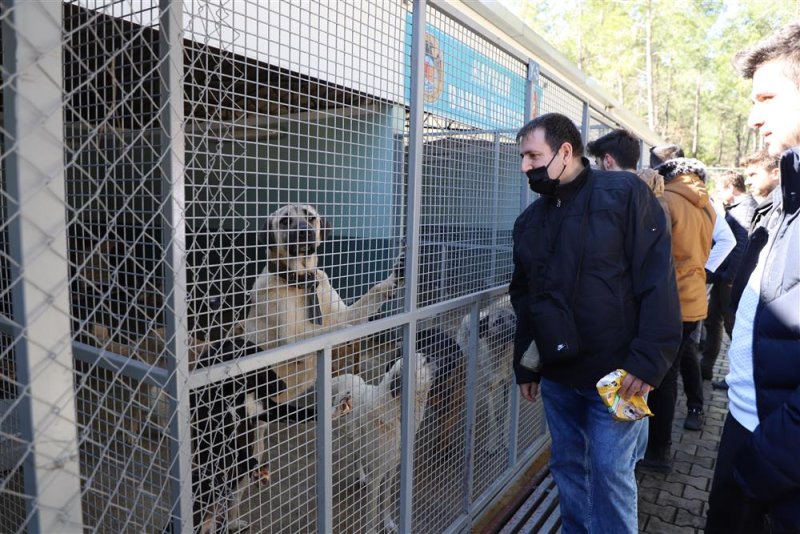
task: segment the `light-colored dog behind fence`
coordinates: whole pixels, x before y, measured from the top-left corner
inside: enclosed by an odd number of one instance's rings
[[[343,406],[351,401],[353,411],[334,420],[334,438],[344,444],[335,454],[336,473],[346,473],[354,468],[358,481],[367,489],[365,502],[360,503],[363,513],[364,523],[357,529],[362,532],[373,533],[382,531],[390,533],[398,532],[398,527],[391,514],[392,509],[390,495],[393,475],[401,461],[401,415],[403,360],[396,360],[378,385],[369,385],[360,376],[353,374],[338,375],[332,379],[333,406]],[[433,369],[428,357],[418,353],[414,359],[415,371],[414,423],[413,432],[415,436],[425,415],[425,410],[433,378]]]
[[[513,341],[516,325],[516,316],[510,304],[502,301],[481,309],[478,322],[477,351],[477,395],[485,400],[478,399],[478,406],[485,406],[488,425],[485,440],[480,439],[476,443],[492,455],[505,450],[507,410],[505,409],[507,396],[512,383]],[[472,332],[472,318],[467,314],[462,320],[456,334],[456,340],[464,354],[468,354]]]

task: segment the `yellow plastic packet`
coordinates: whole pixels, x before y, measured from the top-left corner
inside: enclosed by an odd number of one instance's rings
[[[640,395],[634,395],[628,401],[619,396],[618,392],[627,373],[627,371],[618,368],[602,378],[597,382],[596,387],[604,403],[615,420],[622,421],[635,421],[653,415],[649,408],[645,399]]]

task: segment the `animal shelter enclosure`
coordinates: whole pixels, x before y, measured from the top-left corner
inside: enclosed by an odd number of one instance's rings
[[[606,101],[598,90],[575,86],[575,78],[513,31],[512,17],[488,0],[471,7],[454,2],[359,0],[192,0],[81,0],[60,2],[5,1],[0,6],[3,63],[0,267],[0,532],[456,532],[468,529],[549,443],[540,406],[521,402],[511,372],[515,318],[505,295],[512,267],[511,231],[514,220],[531,199],[518,165],[515,133],[527,118],[554,110],[572,117],[587,140],[621,125],[648,136],[642,125]]]

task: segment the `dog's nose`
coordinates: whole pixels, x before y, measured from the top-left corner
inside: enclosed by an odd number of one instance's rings
[[[300,219],[289,231],[289,234],[293,242],[300,245],[305,244],[313,243],[315,237],[314,232],[314,228],[305,221]]]

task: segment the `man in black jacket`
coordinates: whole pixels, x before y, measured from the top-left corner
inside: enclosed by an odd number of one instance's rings
[[[619,392],[624,399],[636,394],[645,394],[658,385],[674,361],[681,338],[681,316],[668,232],[663,211],[650,189],[633,173],[593,171],[584,155],[580,134],[568,116],[548,113],[529,122],[518,133],[522,172],[527,174],[530,187],[541,196],[518,217],[514,227],[514,271],[509,291],[517,317],[514,362],[516,379],[523,397],[533,403],[540,387],[552,440],[551,469],[559,489],[563,532],[637,532],[636,485],[634,473],[634,452],[642,423],[614,421],[595,389],[599,379],[618,368],[628,372]],[[521,357],[534,340],[543,358],[540,370],[532,371],[520,365]],[[551,330],[564,334],[564,343],[552,343]]]
[[[744,77],[752,79],[753,106],[749,118],[750,126],[761,131],[770,155],[780,158],[780,192],[771,211],[752,234],[733,287],[731,298],[736,314],[732,340],[728,353],[730,368],[726,381],[729,387],[729,412],[724,425],[710,494],[706,533],[800,532],[800,459],[797,452],[800,439],[800,21],[795,21],[735,57],[736,66]]]

